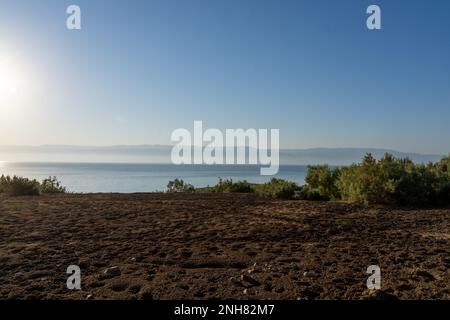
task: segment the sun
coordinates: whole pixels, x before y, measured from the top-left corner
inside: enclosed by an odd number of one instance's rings
[[[0,100],[8,100],[13,98],[17,96],[19,92],[23,87],[25,79],[19,65],[10,60],[2,59],[0,61]]]

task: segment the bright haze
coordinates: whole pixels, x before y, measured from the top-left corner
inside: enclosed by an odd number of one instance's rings
[[[224,1],[147,1],[83,0],[69,1],[1,0],[0,5],[0,145],[15,146],[60,145],[93,146],[170,144],[170,133],[177,128],[192,129],[194,120],[201,120],[209,128],[280,128],[280,145],[285,149],[323,148],[378,148],[428,154],[447,154],[450,150],[450,46],[449,1],[375,1],[382,9],[382,30],[369,31],[366,26],[366,9],[373,1],[286,1]],[[66,27],[66,7],[75,3],[82,8],[82,29],[69,31]]]

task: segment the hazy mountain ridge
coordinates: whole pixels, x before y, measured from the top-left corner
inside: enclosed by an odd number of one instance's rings
[[[43,145],[41,146],[0,146],[0,161],[53,162],[115,162],[170,163],[170,157],[172,146],[168,145],[127,145],[105,146],[82,146],[60,145]],[[374,157],[379,158],[386,153],[390,153],[397,157],[407,157],[418,163],[424,163],[438,160],[444,155],[411,153],[393,150],[376,148],[311,148],[307,149],[280,149],[280,163],[286,165],[328,164],[333,165],[348,165],[352,163],[360,161],[363,156],[367,153],[372,153]]]

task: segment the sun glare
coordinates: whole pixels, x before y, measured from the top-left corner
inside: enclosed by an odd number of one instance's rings
[[[11,60],[1,59],[0,62],[0,101],[4,102],[9,101],[17,97],[21,90],[24,88],[25,80],[23,73],[18,64]]]

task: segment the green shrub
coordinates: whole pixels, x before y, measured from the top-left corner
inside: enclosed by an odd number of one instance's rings
[[[369,154],[364,157],[362,162],[340,170],[336,185],[340,193],[341,199],[345,201],[356,202],[390,204],[414,206],[432,206],[449,204],[450,176],[448,172],[449,165],[448,158],[445,158],[436,164],[431,163],[427,165],[419,164],[414,164],[410,159],[396,159],[392,155],[386,154],[378,161]]]
[[[254,191],[252,185],[245,180],[241,181],[239,181],[235,183],[231,183],[231,184],[229,187],[228,192],[235,193],[253,193]]]
[[[308,169],[307,175],[305,179],[307,188],[301,193],[307,198],[311,198],[323,200],[340,199],[340,193],[338,188],[336,184],[337,178],[339,177],[340,171],[338,168],[332,169],[327,165],[318,165],[316,166],[309,166]]]
[[[341,169],[340,175],[336,182],[342,200],[353,202],[384,202],[385,194],[383,188],[384,181],[381,176],[381,172],[376,160],[372,156],[371,154],[367,154],[363,159],[362,163],[353,165],[349,167]]]
[[[318,201],[326,201],[329,199],[326,199],[321,195],[317,189],[310,189],[308,186],[304,185],[306,186],[302,186],[300,190],[295,193],[294,198],[295,199],[301,200]]]
[[[269,182],[259,185],[255,187],[257,194],[268,197],[282,199],[294,199],[298,194],[302,188],[295,183],[290,181],[287,181],[282,179],[272,178]]]
[[[219,193],[251,193],[255,192],[253,185],[246,181],[246,180],[235,182],[234,183],[232,179],[226,179],[224,180],[220,178],[219,177],[219,181],[216,185],[202,189],[202,191],[206,192]]]
[[[230,179],[224,179],[219,178],[219,182],[215,185],[204,188],[196,189],[196,192],[213,193],[254,193],[266,197],[282,199],[293,199],[297,197],[302,188],[293,182],[283,180],[274,178],[269,182],[262,184],[252,184],[246,181],[246,180],[234,182]]]
[[[441,206],[446,205],[450,203],[450,154],[449,156],[442,158],[438,163],[434,164],[427,165],[433,169],[436,176],[437,176],[437,180],[435,188],[435,201],[437,205]]]
[[[167,185],[167,192],[171,193],[182,192],[194,192],[195,190],[194,186],[190,184],[185,183],[182,179],[174,179],[176,180],[169,181],[169,182]]]
[[[354,164],[348,167],[332,168],[326,165],[309,166],[304,186],[300,186],[293,182],[274,178],[265,184],[251,184],[246,181],[220,180],[215,186],[195,190],[199,192],[214,192],[218,193],[235,192],[252,192],[265,197],[284,199],[322,200],[340,200],[351,202],[390,204],[408,206],[445,206],[450,204],[450,156],[445,157],[436,163],[422,164],[416,164],[407,158],[398,159],[389,154],[385,154],[380,160],[376,160],[371,154],[367,154],[360,163]],[[176,179],[175,181],[169,183],[168,187],[172,192],[187,191],[195,191],[194,187]]]
[[[62,186],[60,182],[58,181],[56,177],[50,177],[48,178],[43,180],[40,186],[40,190],[42,194],[59,194],[66,193],[66,188]]]
[[[25,196],[40,195],[40,185],[38,181],[34,180],[28,180],[30,179],[15,176],[11,177],[2,175],[0,178],[0,193],[4,193],[8,195],[15,196]]]

